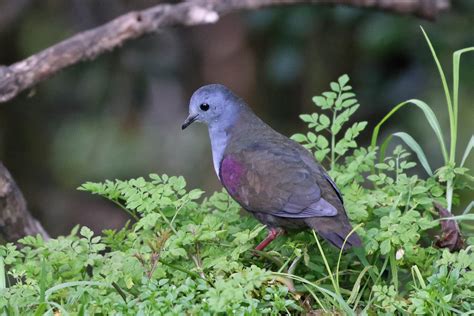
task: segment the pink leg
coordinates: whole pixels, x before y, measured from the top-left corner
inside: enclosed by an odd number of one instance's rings
[[[261,251],[277,237],[283,233],[283,231],[282,229],[274,228],[270,228],[270,229],[267,236],[255,249],[256,250]]]

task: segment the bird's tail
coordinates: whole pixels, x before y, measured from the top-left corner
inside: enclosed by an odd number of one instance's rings
[[[351,225],[348,223],[347,219],[338,220],[332,217],[313,217],[305,220],[308,226],[315,230],[318,234],[333,245],[341,249],[344,247],[343,252],[353,247],[362,247],[362,242],[360,238],[356,232],[351,233],[352,229]]]
[[[335,217],[329,217],[309,218],[305,220],[306,224],[314,230],[326,240],[335,246],[344,251],[353,248],[353,252],[359,259],[363,266],[367,267],[371,267],[368,272],[373,282],[376,283],[378,272],[376,267],[369,264],[368,260],[365,254],[365,250],[362,246],[362,241],[356,232],[351,232],[352,228],[345,214],[340,214]]]

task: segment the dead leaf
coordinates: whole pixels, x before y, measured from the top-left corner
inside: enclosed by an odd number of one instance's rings
[[[441,236],[436,236],[436,241],[435,245],[440,248],[448,248],[451,252],[460,250],[464,248],[465,244],[460,231],[458,224],[456,220],[440,220],[441,228]],[[454,216],[448,210],[438,203],[434,202],[433,204],[435,208],[438,212],[440,218],[450,218]]]

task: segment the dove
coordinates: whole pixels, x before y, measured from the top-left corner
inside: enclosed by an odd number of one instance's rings
[[[303,229],[312,229],[331,244],[343,250],[361,246],[361,240],[354,231],[351,235],[352,228],[343,204],[343,198],[335,183],[325,170],[308,150],[298,143],[277,132],[259,118],[244,101],[225,86],[218,84],[212,84],[201,87],[193,93],[189,105],[189,114],[182,126],[183,130],[194,122],[207,123],[212,151],[213,165],[218,178],[231,197],[243,208],[268,228],[268,235],[255,249],[261,251],[278,236],[287,231],[299,231]]]

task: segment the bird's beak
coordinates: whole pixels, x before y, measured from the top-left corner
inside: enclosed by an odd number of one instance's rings
[[[193,123],[197,118],[198,116],[198,114],[194,114],[196,115],[189,115],[186,119],[182,125],[182,130],[183,130]]]

